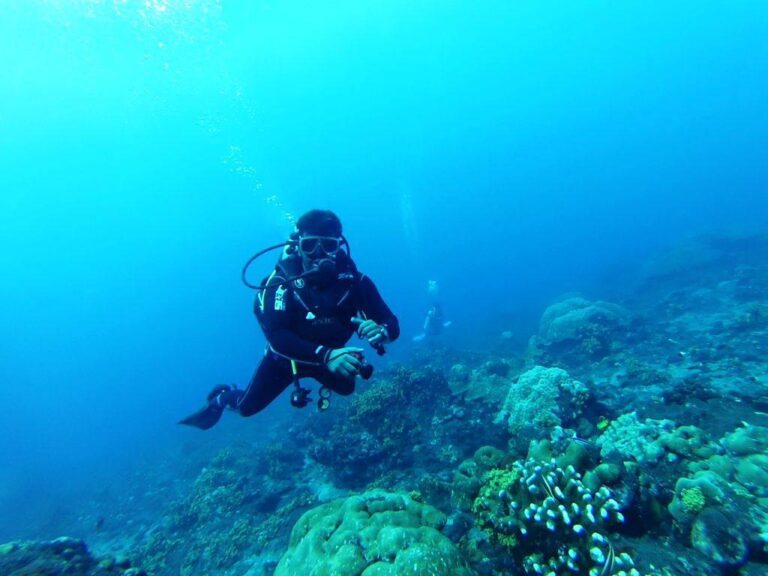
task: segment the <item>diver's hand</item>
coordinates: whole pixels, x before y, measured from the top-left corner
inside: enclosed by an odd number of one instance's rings
[[[364,350],[354,347],[345,347],[331,350],[326,361],[326,365],[329,371],[334,374],[349,378],[357,375],[363,364],[356,354],[361,354]]]
[[[369,343],[372,346],[380,345],[388,341],[388,333],[385,327],[369,319],[365,319],[358,317],[352,317],[351,322],[356,325],[357,334],[362,338],[367,339]]]

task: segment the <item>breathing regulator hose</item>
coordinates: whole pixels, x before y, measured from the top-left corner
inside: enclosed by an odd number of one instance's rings
[[[252,263],[261,256],[271,251],[291,245],[296,245],[296,243],[292,241],[285,242],[268,247],[258,252],[247,261],[242,270],[241,277],[243,283],[249,288],[256,290],[262,290],[267,286],[261,285],[255,285],[249,282],[247,278],[247,272]]]

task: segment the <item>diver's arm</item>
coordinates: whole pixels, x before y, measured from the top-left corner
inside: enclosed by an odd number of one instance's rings
[[[361,275],[360,284],[360,290],[362,311],[367,318],[386,328],[386,332],[387,340],[391,342],[397,339],[400,333],[399,322],[397,318],[384,301],[375,285],[371,279],[365,275]]]
[[[268,283],[268,287],[259,294],[259,304],[261,326],[272,351],[280,356],[302,363],[320,365],[324,364],[331,348],[313,343],[296,335],[291,326],[292,306],[296,305],[289,289],[281,284],[282,278],[276,278]]]

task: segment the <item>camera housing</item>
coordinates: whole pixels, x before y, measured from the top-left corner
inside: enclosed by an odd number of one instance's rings
[[[357,352],[353,354],[360,361],[362,365],[358,373],[358,374],[363,380],[367,380],[371,378],[373,374],[374,370],[373,366],[367,363],[362,353]]]

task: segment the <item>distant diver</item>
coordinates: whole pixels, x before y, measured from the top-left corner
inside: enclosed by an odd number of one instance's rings
[[[342,223],[332,211],[310,210],[299,219],[289,241],[263,250],[250,259],[243,269],[243,281],[250,287],[258,290],[254,311],[267,341],[265,354],[245,390],[227,385],[218,385],[207,395],[207,403],[202,409],[178,422],[206,430],[218,423],[225,408],[239,412],[243,416],[252,416],[265,408],[292,383],[291,405],[300,408],[308,406],[310,390],[300,385],[300,378],[307,377],[320,382],[318,409],[328,409],[331,391],[346,396],[355,390],[355,377],[370,378],[373,368],[364,360],[362,348],[345,346],[355,332],[382,355],[385,345],[397,339],[400,331],[398,320],[383,300],[372,280],[358,271],[351,258],[349,244],[342,234]],[[273,272],[259,286],[249,283],[246,276],[250,264],[261,255],[278,247],[284,250]]]
[[[431,303],[428,309],[423,325],[423,332],[413,337],[413,341],[420,342],[428,338],[436,337],[442,334],[444,328],[451,326],[452,322],[445,319],[442,306],[437,300],[437,296],[439,292],[439,287],[437,281],[433,280],[428,280],[428,293]]]

